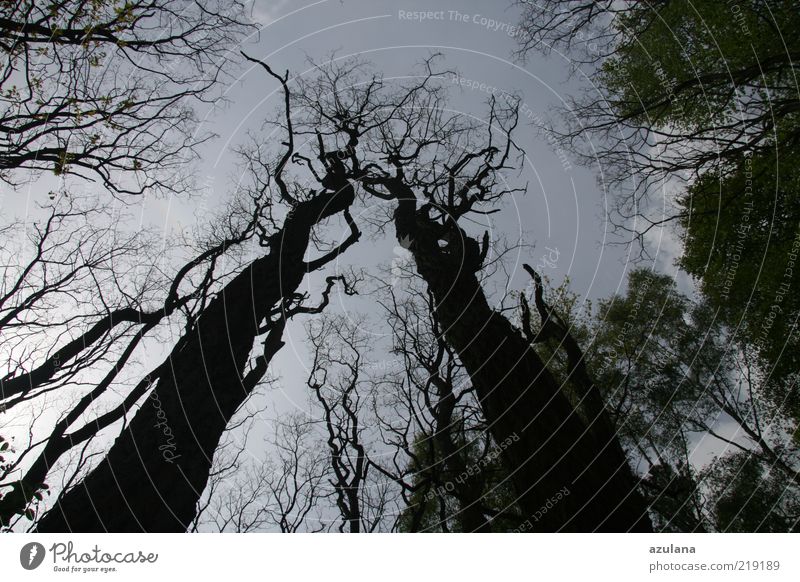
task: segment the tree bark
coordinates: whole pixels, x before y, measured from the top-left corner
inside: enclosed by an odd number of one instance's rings
[[[246,364],[260,327],[272,308],[296,291],[310,267],[304,260],[313,226],[325,218],[348,209],[354,199],[352,187],[334,192],[325,192],[295,206],[280,230],[272,236],[269,254],[255,260],[229,283],[199,317],[196,326],[179,341],[166,361],[158,369],[156,386],[100,464],[80,483],[65,495],[37,524],[38,532],[181,532],[186,531],[195,515],[197,502],[206,485],[214,453],[230,419],[266,371],[266,364],[282,345],[280,338],[282,327],[269,333],[265,352],[258,364],[260,374],[245,374]]]
[[[482,500],[483,488],[483,480],[476,476],[470,474],[470,469],[453,437],[452,427],[455,404],[455,396],[450,385],[446,383],[440,389],[444,394],[440,394],[434,438],[444,460],[445,474],[449,480],[460,480],[455,483],[454,494],[458,500],[460,505],[458,516],[464,532],[479,533],[491,532],[491,526],[484,513]]]
[[[436,311],[447,340],[457,353],[471,379],[492,435],[502,451],[502,457],[518,495],[518,502],[529,522],[529,530],[582,532],[601,531],[652,531],[645,505],[636,491],[636,482],[625,459],[615,454],[617,443],[598,440],[573,407],[530,344],[508,320],[490,307],[476,275],[485,255],[478,243],[455,225],[444,226],[429,219],[424,208],[417,210],[416,199],[411,190],[395,183],[394,193],[399,202],[395,215],[397,240],[408,241],[419,273],[426,282],[435,299]]]

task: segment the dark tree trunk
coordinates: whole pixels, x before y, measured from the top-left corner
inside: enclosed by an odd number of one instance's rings
[[[600,441],[579,416],[529,343],[507,319],[490,307],[476,275],[484,258],[479,244],[454,225],[445,227],[430,220],[424,210],[418,210],[412,192],[395,184],[399,205],[395,215],[396,234],[399,240],[410,241],[417,268],[435,298],[436,312],[447,340],[458,354],[470,377],[492,435],[502,449],[502,457],[518,494],[518,502],[532,531],[616,531],[651,531],[651,525],[643,502],[636,491],[636,482],[625,459],[617,455],[618,443]]]
[[[268,360],[281,346],[282,325],[271,332],[256,374],[245,377],[246,364],[259,329],[272,308],[297,290],[309,267],[304,261],[312,227],[322,219],[347,209],[353,201],[353,191],[349,189],[338,193],[324,193],[294,207],[281,230],[271,237],[270,253],[254,261],[228,284],[199,317],[196,326],[180,340],[165,363],[158,368],[156,386],[100,464],[44,516],[37,526],[39,532],[139,532],[185,532],[195,515],[197,502],[206,485],[214,453],[230,419],[266,371]]]
[[[469,467],[466,459],[454,437],[453,425],[456,400],[452,384],[444,379],[438,377],[433,380],[439,392],[436,409],[435,430],[433,437],[443,461],[445,479],[454,485],[453,493],[460,505],[458,516],[463,532],[491,533],[491,527],[484,513],[482,499],[485,480],[479,475],[473,475],[475,467]]]

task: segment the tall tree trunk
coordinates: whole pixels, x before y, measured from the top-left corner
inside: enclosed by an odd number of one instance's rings
[[[195,516],[197,502],[206,485],[214,453],[231,418],[266,371],[267,362],[281,346],[282,324],[270,332],[264,354],[253,373],[245,377],[246,365],[260,326],[271,310],[296,291],[309,268],[304,259],[313,226],[326,217],[348,209],[353,200],[353,190],[349,189],[320,194],[295,206],[280,230],[272,236],[269,254],[255,260],[229,283],[199,317],[196,326],[179,341],[168,358],[155,373],[157,384],[129,425],[117,439],[104,459],[84,480],[68,493],[38,522],[39,532],[135,532],[183,532]]]
[[[435,298],[437,314],[447,340],[459,356],[472,381],[492,435],[502,449],[502,456],[519,497],[518,501],[533,531],[651,531],[651,525],[643,502],[636,491],[636,482],[625,459],[616,454],[618,443],[599,440],[580,417],[530,344],[508,320],[490,307],[476,275],[484,259],[485,249],[454,224],[443,226],[429,219],[424,208],[418,211],[413,192],[395,182],[393,191],[399,201],[395,216],[397,240],[408,242],[419,272]]]
[[[485,480],[476,475],[472,475],[466,461],[454,437],[452,429],[454,420],[453,416],[456,400],[450,384],[444,382],[440,387],[440,397],[438,401],[438,411],[434,436],[442,457],[447,479],[455,485],[454,494],[458,500],[460,506],[458,515],[463,531],[468,532],[482,533],[491,532],[491,527],[483,511],[482,497]]]

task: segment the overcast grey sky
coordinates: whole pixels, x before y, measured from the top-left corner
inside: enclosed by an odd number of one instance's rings
[[[266,60],[275,70],[289,70],[293,76],[308,72],[310,58],[321,63],[335,51],[337,57],[360,54],[388,78],[410,74],[415,64],[435,51],[443,54],[442,68],[458,70],[460,87],[453,91],[452,108],[468,115],[482,116],[490,94],[515,93],[522,95],[522,123],[515,138],[528,155],[521,180],[529,185],[527,194],[516,196],[505,204],[502,213],[493,217],[493,228],[512,239],[522,236],[525,242],[535,246],[514,257],[512,288],[521,289],[528,280],[520,268],[522,262],[533,263],[557,285],[568,275],[574,291],[583,297],[598,298],[624,288],[628,248],[606,245],[609,236],[605,213],[607,204],[592,168],[577,167],[537,132],[533,125],[549,118],[552,111],[586,82],[579,76],[569,78],[569,60],[555,54],[547,59],[535,54],[525,64],[512,59],[518,14],[507,1],[401,1],[333,0],[310,2],[258,0],[253,13],[264,26],[243,49],[251,55]],[[205,149],[203,169],[212,200],[226,194],[236,177],[230,148],[244,141],[246,132],[281,105],[277,84],[256,67],[246,68],[226,94],[231,103],[209,121],[221,137]],[[279,355],[277,368],[284,377],[288,399],[294,399],[292,385],[304,381],[304,371],[297,367],[305,360],[296,325],[289,333],[288,347]],[[393,240],[367,242],[351,250],[343,262],[364,265],[391,262],[399,253]],[[341,308],[348,310],[361,308],[357,301]]]
[[[624,289],[630,248],[607,245],[611,237],[605,213],[610,204],[597,180],[597,168],[580,167],[560,153],[533,126],[551,118],[552,112],[578,91],[591,86],[582,74],[570,75],[570,61],[556,53],[547,58],[534,53],[525,64],[513,59],[518,15],[509,1],[445,0],[434,1],[338,0],[300,2],[257,0],[253,13],[264,26],[243,49],[251,55],[265,60],[277,71],[289,70],[292,76],[308,74],[309,58],[322,63],[335,51],[336,57],[358,55],[369,61],[388,78],[408,76],[417,62],[435,52],[443,53],[442,67],[458,71],[460,87],[453,92],[452,108],[468,115],[483,116],[488,96],[505,92],[522,95],[522,123],[515,137],[527,155],[521,181],[529,183],[528,192],[507,201],[501,214],[493,216],[491,228],[513,240],[519,237],[534,246],[512,256],[510,288],[521,289],[527,284],[527,275],[520,269],[522,261],[532,263],[556,285],[569,276],[573,291],[583,298],[598,299]],[[229,106],[209,121],[221,137],[207,148],[204,167],[211,200],[227,193],[236,179],[230,147],[243,142],[246,130],[256,128],[262,119],[281,106],[277,84],[256,67],[248,67],[228,89]],[[262,398],[273,414],[306,407],[307,352],[304,345],[302,325],[298,320],[287,329],[286,346],[274,361],[274,370],[282,378],[278,388]],[[388,266],[404,257],[390,233],[386,240],[364,238],[337,266]],[[369,332],[376,335],[376,346],[387,332],[369,299],[340,298],[330,311],[360,315],[365,312],[374,316]],[[655,268],[672,273],[677,244],[668,238],[655,251]],[[698,461],[707,460],[712,451],[701,444],[697,450]]]
[[[513,256],[511,288],[522,289],[528,276],[519,268],[524,261],[535,265],[557,285],[568,275],[573,291],[586,298],[604,297],[624,288],[629,248],[607,245],[610,227],[604,215],[609,204],[596,180],[597,169],[579,167],[559,153],[533,126],[551,117],[552,109],[589,83],[580,74],[570,77],[568,58],[555,54],[546,59],[534,52],[526,63],[513,60],[519,15],[508,0],[485,1],[471,0],[314,0],[255,0],[251,10],[261,29],[242,45],[244,52],[267,61],[275,70],[289,70],[292,76],[308,74],[310,59],[323,63],[334,51],[338,58],[356,54],[369,61],[388,78],[407,76],[418,62],[435,52],[442,53],[441,67],[459,72],[458,87],[455,81],[451,107],[467,115],[482,117],[488,96],[505,92],[522,95],[522,121],[514,137],[527,154],[520,182],[528,182],[528,192],[505,202],[502,213],[492,217],[492,230],[535,246]],[[247,131],[255,129],[282,104],[278,85],[259,68],[248,66],[232,73],[225,90],[226,104],[203,112],[204,126],[220,136],[202,148],[202,159],[194,171],[201,188],[193,198],[144,198],[134,205],[143,222],[163,231],[165,241],[226,199],[236,187],[237,176],[233,148],[247,142]],[[283,376],[289,402],[301,395],[305,375],[301,328],[295,324],[288,332],[288,347],[278,356],[277,368]],[[385,240],[366,240],[349,252],[343,263],[357,265],[389,264],[403,254],[391,237]],[[50,189],[53,178],[43,178],[26,190],[0,198],[3,214],[29,215]],[[660,269],[670,268],[674,255],[656,254]],[[340,309],[365,309],[365,302],[356,300]],[[164,355],[151,347],[148,358],[156,361]]]
[[[320,0],[314,1],[256,0],[252,14],[261,24],[260,30],[241,49],[268,62],[274,69],[300,76],[309,70],[308,58],[322,63],[335,51],[337,56],[361,55],[388,78],[410,74],[415,64],[435,51],[443,54],[442,67],[458,70],[460,78],[451,106],[467,115],[483,116],[489,94],[514,93],[522,95],[522,123],[515,137],[527,154],[521,181],[529,184],[528,192],[506,202],[501,213],[492,217],[492,229],[535,246],[513,256],[511,289],[523,289],[528,277],[520,268],[523,261],[534,264],[557,285],[568,275],[575,293],[593,300],[624,289],[628,249],[623,246],[608,246],[610,228],[605,215],[608,203],[596,179],[596,169],[579,167],[567,159],[534,129],[533,124],[549,118],[553,109],[588,82],[579,74],[570,78],[568,60],[556,54],[546,59],[534,53],[525,64],[512,59],[518,13],[510,7],[511,0],[480,1],[476,0]],[[202,159],[195,171],[203,190],[191,199],[143,198],[137,205],[143,223],[155,225],[167,236],[194,223],[199,208],[212,209],[235,189],[237,178],[233,148],[246,142],[246,134],[280,106],[281,95],[275,82],[256,67],[245,67],[235,72],[226,90],[227,104],[205,113],[205,126],[220,136],[202,148]],[[305,407],[306,354],[301,325],[296,323],[288,330],[287,346],[279,355],[273,368],[284,379],[277,391],[271,391],[265,399],[278,411]],[[390,235],[386,240],[362,238],[362,243],[347,253],[342,265],[388,265],[404,255]],[[2,214],[26,214],[47,192],[46,180],[33,184],[28,190],[0,198]],[[335,309],[350,312],[370,311],[364,298],[339,302]],[[670,252],[656,254],[660,270],[671,268],[675,244],[669,243]],[[154,348],[148,356],[154,363],[164,356]],[[378,321],[372,333],[382,334]]]
[[[435,52],[443,53],[442,67],[459,71],[461,86],[453,92],[452,108],[467,115],[482,117],[489,94],[516,93],[522,95],[522,123],[514,137],[527,154],[521,181],[529,183],[528,192],[507,202],[502,213],[493,217],[494,228],[512,238],[524,234],[525,242],[536,245],[518,260],[543,265],[542,271],[557,284],[568,275],[577,294],[598,298],[623,288],[628,249],[608,245],[609,229],[605,215],[608,204],[596,179],[596,169],[579,167],[559,153],[533,126],[535,122],[549,119],[552,109],[586,84],[580,75],[568,80],[568,59],[555,55],[546,59],[534,53],[526,64],[512,60],[518,14],[510,7],[511,1],[443,0],[428,2],[408,0],[318,0],[314,1],[256,0],[251,11],[262,27],[242,47],[248,54],[268,61],[273,68],[301,75],[309,71],[309,58],[322,63],[335,51],[337,57],[360,55],[389,78],[409,75],[417,62]],[[192,199],[144,197],[139,204],[143,223],[158,226],[167,235],[194,223],[199,210],[212,209],[235,189],[237,178],[233,148],[247,142],[246,131],[254,129],[281,104],[277,84],[255,66],[233,71],[225,92],[228,103],[213,111],[202,112],[205,127],[220,135],[202,149],[202,159],[194,171],[201,188]],[[46,194],[49,184],[47,177],[24,191],[1,200],[3,214],[28,214]],[[394,244],[357,249],[347,258],[358,264],[385,252],[387,261],[392,261]],[[511,284],[517,288],[526,284],[524,273],[517,273]],[[668,266],[672,257],[660,255],[662,268]]]

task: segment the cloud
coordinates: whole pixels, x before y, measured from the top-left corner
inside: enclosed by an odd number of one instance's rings
[[[252,17],[254,21],[263,26],[267,26],[280,17],[284,8],[292,4],[292,0],[253,0]]]

